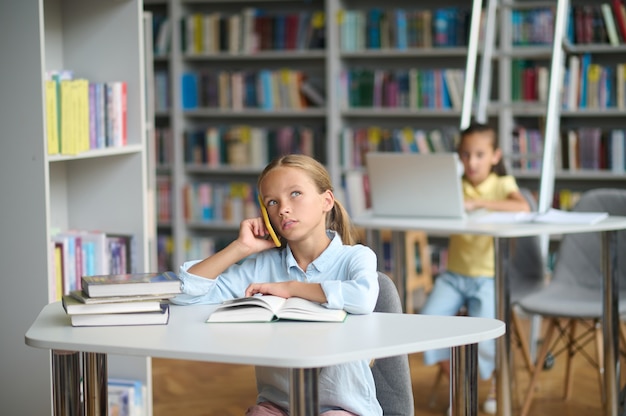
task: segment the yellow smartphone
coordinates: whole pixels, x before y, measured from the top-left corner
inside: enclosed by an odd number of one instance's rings
[[[260,194],[258,196],[258,201],[260,206],[263,219],[268,230],[270,236],[274,242],[276,246],[277,247],[281,247],[281,242],[274,230],[270,222],[266,207],[265,207]]]

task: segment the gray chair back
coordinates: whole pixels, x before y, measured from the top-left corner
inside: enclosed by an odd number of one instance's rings
[[[507,269],[510,286],[510,300],[511,304],[515,304],[521,298],[539,289],[544,286],[544,281],[545,271],[543,257],[541,251],[540,239],[536,236],[530,237],[515,238],[510,254],[510,262]],[[536,212],[538,207],[534,196],[527,188],[520,188],[520,191],[530,205],[530,210]]]
[[[557,254],[553,280],[562,284],[570,284],[574,286],[600,290],[602,286],[601,257],[601,246],[600,233],[587,233],[583,234],[569,234],[564,236],[560,244]],[[582,212],[607,212],[611,215],[626,216],[626,190],[618,189],[599,188],[587,191],[582,196],[578,203],[574,206],[573,211]],[[622,255],[626,252],[626,231],[619,231],[617,235],[617,266],[619,273],[620,291],[626,290],[626,256]]]
[[[372,370],[377,391],[377,397],[385,416],[414,416],[414,406],[412,386],[408,355],[402,355],[387,358],[375,359]],[[378,278],[380,290],[377,303],[374,312],[395,313],[402,313],[402,305],[395,283],[384,273],[378,272]]]

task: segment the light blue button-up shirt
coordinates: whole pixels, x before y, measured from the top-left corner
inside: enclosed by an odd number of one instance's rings
[[[179,276],[182,281],[183,293],[172,300],[175,304],[216,304],[228,299],[244,296],[246,289],[251,282],[280,282],[293,280],[320,284],[327,298],[326,307],[334,309],[343,309],[352,314],[365,314],[373,311],[378,295],[377,261],[375,253],[367,247],[360,245],[344,245],[339,235],[332,231],[327,231],[331,243],[304,271],[299,267],[289,247],[282,249],[270,249],[249,257],[230,267],[215,279],[208,279],[189,273],[188,269],[201,260],[188,261],[181,266]],[[373,377],[368,362],[362,360],[324,368],[320,371],[318,392],[321,412],[336,409],[343,409],[362,416],[382,416],[382,410],[377,400]],[[258,401],[270,401],[286,409],[289,404],[289,370],[281,368],[256,367]]]

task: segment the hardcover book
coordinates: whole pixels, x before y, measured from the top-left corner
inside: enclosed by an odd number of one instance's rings
[[[88,276],[81,276],[82,288],[86,295],[93,298],[98,297],[125,296],[175,294],[181,293],[181,283],[177,276],[174,272],[168,271],[161,273],[141,273],[119,274]]]
[[[348,314],[343,310],[329,309],[317,303],[302,298],[294,297],[287,299],[272,295],[263,295],[231,299],[225,301],[208,317],[207,322],[269,322],[279,320],[290,320],[332,322],[343,322]]]
[[[68,315],[89,314],[116,313],[147,312],[152,312],[161,311],[161,299],[143,300],[124,301],[101,303],[85,303],[80,301],[72,295],[64,295],[62,299],[62,304],[65,310]]]
[[[123,326],[146,325],[164,325],[168,323],[169,319],[169,303],[161,303],[159,311],[151,312],[117,313],[85,314],[69,315],[72,326],[76,327],[89,326]]]

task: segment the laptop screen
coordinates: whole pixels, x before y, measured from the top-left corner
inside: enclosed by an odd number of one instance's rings
[[[463,169],[457,154],[452,152],[427,154],[383,152],[368,152],[366,156],[366,165],[369,181],[372,210],[375,216],[393,216],[439,218],[465,218],[461,181]]]

